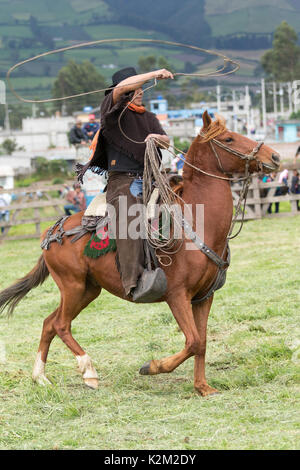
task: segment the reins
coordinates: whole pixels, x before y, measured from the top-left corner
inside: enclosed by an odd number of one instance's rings
[[[227,146],[215,138],[212,138],[209,142],[211,148],[220,168],[223,173],[226,173],[222,166],[220,158],[214,145],[243,160],[246,160],[245,169],[245,175],[240,178],[224,177],[217,175],[211,174],[192,164],[185,159],[166,148],[169,152],[181,159],[187,165],[199,172],[208,176],[230,182],[238,182],[243,181],[243,186],[241,190],[238,202],[235,210],[235,214],[232,220],[230,229],[227,236],[227,241],[237,237],[240,233],[243,227],[244,221],[246,204],[248,192],[251,181],[251,175],[249,172],[249,166],[251,161],[256,160],[259,166],[259,172],[261,169],[261,165],[257,157],[257,155],[264,142],[259,142],[257,146],[248,154],[240,152]],[[232,235],[233,229],[241,212],[242,214],[241,224],[239,229],[235,235]],[[153,139],[158,144],[162,145],[157,139]],[[200,131],[200,136],[205,136],[205,134]],[[172,146],[175,150],[180,151],[177,147]]]

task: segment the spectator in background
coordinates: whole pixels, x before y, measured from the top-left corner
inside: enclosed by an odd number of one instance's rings
[[[286,185],[284,186],[280,186],[276,187],[276,190],[274,196],[276,197],[285,195],[289,192],[288,181],[288,176],[289,174],[287,169],[284,169],[279,175],[278,179],[278,183]],[[275,213],[279,213],[279,202],[275,202]],[[276,181],[276,173],[271,173],[272,181]],[[269,214],[273,212],[270,209],[270,213],[268,209]]]
[[[264,183],[268,183],[274,181],[272,174],[268,174],[263,176],[262,181]],[[268,188],[265,188],[261,190],[261,197],[267,197],[269,190]],[[267,211],[270,215],[272,212],[272,203],[270,203],[268,208]]]
[[[178,160],[176,164],[178,174],[181,175],[182,175],[183,171],[183,169],[185,158],[185,153],[181,153],[177,158],[178,158]]]
[[[185,156],[188,150],[189,149],[185,149],[182,153],[177,154],[177,158],[176,156],[173,161],[175,165],[176,169],[175,171],[180,175],[182,175],[183,171],[184,162],[185,160]]]
[[[69,191],[66,197],[67,201],[71,203],[64,206],[65,214],[68,215],[72,215],[71,211],[74,211],[76,213],[82,211],[86,209],[86,202],[84,193],[81,189],[81,185],[79,183],[75,183],[73,186],[73,190]]]
[[[84,123],[83,130],[82,128],[84,134],[87,141],[92,141],[94,137],[98,130],[99,130],[100,126],[95,120],[95,116],[96,115],[92,114],[90,115],[89,116],[89,122],[85,124]]]
[[[8,193],[1,193],[0,196],[0,222],[5,221],[3,222],[8,222],[9,220],[9,211],[5,209],[5,207],[10,205],[12,200],[12,198],[10,194]],[[1,233],[3,233],[5,229],[5,227],[1,227]],[[3,190],[4,188],[1,184],[0,186],[0,190]]]
[[[288,179],[289,173],[287,169],[284,169],[279,175],[278,182],[282,184],[282,183],[286,185],[287,187],[288,183]]]
[[[295,155],[294,162],[296,165],[297,158],[299,157],[300,153],[300,144],[297,149]]]
[[[275,181],[277,176],[276,172],[274,172],[266,176],[265,174],[262,180],[263,183],[267,183]],[[275,193],[273,197],[281,196],[282,194],[282,187],[276,187]],[[261,197],[267,197],[267,196],[269,192],[269,188],[264,188],[261,193]],[[279,213],[279,202],[275,202],[275,213]],[[272,207],[273,203],[270,203],[267,212],[272,215]]]
[[[71,128],[69,140],[70,140],[70,143],[76,146],[83,145],[87,145],[88,143],[88,139],[84,133],[82,129],[82,121],[78,120],[77,120],[75,125]]]
[[[293,175],[291,185],[291,193],[296,194],[300,194],[300,186],[299,173],[296,168],[293,171]],[[298,199],[297,202],[297,210],[300,211],[300,202]],[[0,196],[1,198],[1,194]]]
[[[87,138],[82,129],[82,122],[81,120],[77,120],[75,126],[71,129],[70,134],[70,138],[69,136],[70,143],[74,145],[76,149],[76,160],[79,161],[85,162],[88,160],[89,152],[89,142]]]

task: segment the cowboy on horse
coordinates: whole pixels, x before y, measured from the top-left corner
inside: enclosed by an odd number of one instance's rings
[[[141,86],[151,79],[164,79],[173,78],[172,73],[164,69],[138,75],[134,68],[129,67],[116,72],[112,77],[112,85],[105,93],[105,97],[101,106],[101,127],[92,159],[77,173],[80,181],[87,169],[100,173],[106,171],[108,172],[108,180],[106,201],[109,207],[114,209],[115,215],[115,236],[117,247],[119,268],[125,293],[127,297],[139,296],[139,301],[143,301],[145,286],[137,283],[145,269],[144,242],[142,238],[132,239],[128,230],[124,238],[124,228],[120,227],[120,212],[127,212],[127,228],[135,217],[128,215],[133,204],[142,203],[143,176],[146,142],[151,138],[155,139],[158,148],[169,148],[169,139],[155,115],[147,110],[142,105],[143,90]],[[120,198],[125,196],[127,201],[126,208],[120,205]],[[110,219],[114,219],[114,214],[109,210]],[[120,115],[122,119],[122,129],[119,124]],[[152,281],[155,285],[155,273]]]

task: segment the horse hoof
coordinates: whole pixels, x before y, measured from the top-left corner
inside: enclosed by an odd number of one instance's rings
[[[219,395],[221,392],[218,391],[218,390],[208,386],[205,387],[200,389],[198,388],[196,388],[197,393],[201,395],[203,397],[210,397],[215,395]]]
[[[36,384],[43,386],[45,386],[52,385],[52,384],[45,375],[39,375],[41,376],[34,377],[33,380]]]
[[[99,385],[99,380],[96,378],[88,378],[84,379],[84,382],[87,386],[88,387],[95,390],[98,389]]]
[[[140,368],[139,373],[141,375],[150,375],[150,369],[151,361],[147,361],[149,362],[144,363],[142,367]]]

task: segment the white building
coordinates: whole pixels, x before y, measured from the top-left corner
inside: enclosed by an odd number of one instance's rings
[[[55,116],[47,118],[27,118],[22,120],[22,130],[11,131],[11,132],[4,131],[0,133],[0,146],[6,138],[8,138],[16,141],[18,147],[25,147],[26,152],[37,155],[44,156],[44,153],[53,148],[69,152],[68,151],[75,155],[75,149],[69,145],[68,134],[75,121],[73,116],[61,117]]]

